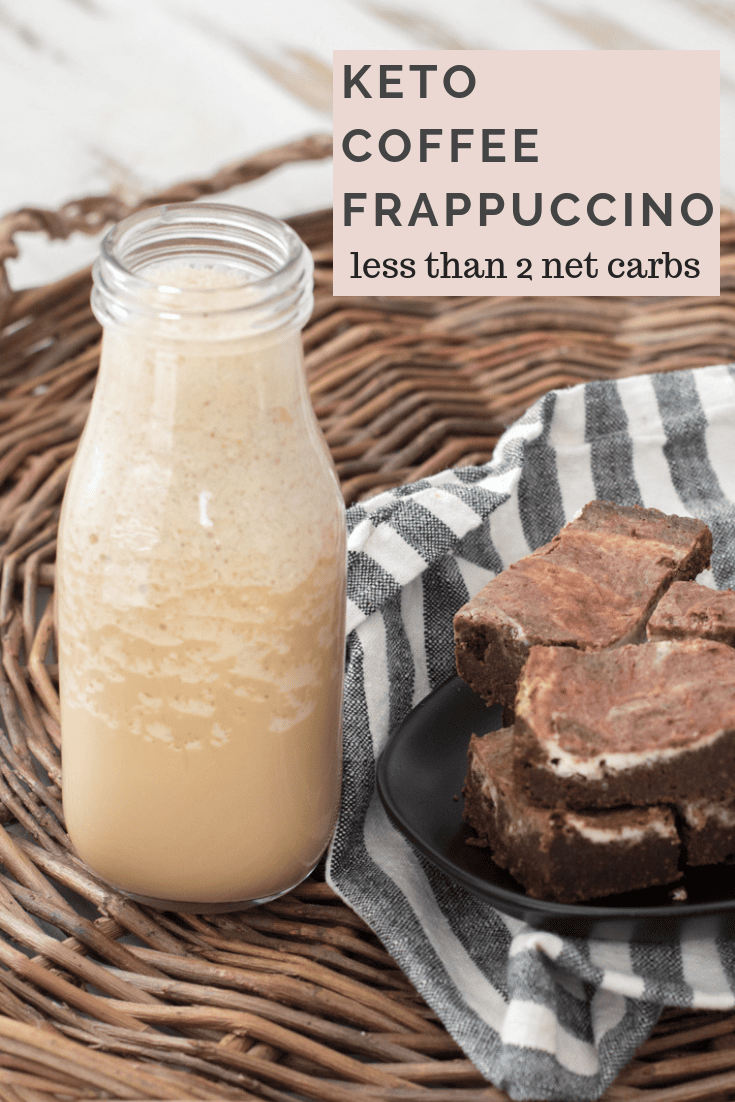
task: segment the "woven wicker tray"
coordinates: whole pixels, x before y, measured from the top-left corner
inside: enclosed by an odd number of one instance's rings
[[[89,270],[50,285],[14,293],[2,265],[15,251],[14,234],[36,230],[56,238],[95,230],[130,211],[114,197],[86,199],[55,212],[26,209],[0,219],[0,701],[5,733],[0,732],[0,985],[0,1099],[10,1102],[90,1098],[315,1100],[353,1102],[356,1097],[435,1102],[502,1102],[507,1096],[484,1082],[365,925],[316,876],[276,903],[236,915],[200,917],[156,913],[130,903],[100,883],[71,853],[60,806],[60,738],[52,605],[56,527],[65,481],[94,386],[101,334],[89,308]],[[722,217],[722,294],[720,298],[470,298],[334,299],[331,294],[331,211],[292,220],[315,254],[316,308],[304,336],[313,402],[335,459],[347,503],[450,466],[486,461],[502,429],[546,390],[587,380],[735,360],[735,216]],[[668,1012],[605,1098],[665,1102],[735,1098],[735,1013]],[[146,201],[176,201],[218,193],[292,161],[328,156],[332,141],[319,136],[230,166],[212,178],[177,186]]]

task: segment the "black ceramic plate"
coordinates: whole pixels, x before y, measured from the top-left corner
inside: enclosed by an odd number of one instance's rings
[[[378,792],[392,821],[427,857],[453,879],[505,913],[535,926],[571,936],[593,936],[610,940],[665,940],[679,936],[684,927],[687,936],[733,935],[735,931],[735,866],[716,866],[691,871],[675,887],[686,887],[687,902],[671,901],[671,887],[649,889],[580,904],[563,904],[538,900],[528,897],[519,884],[492,861],[487,850],[465,844],[470,833],[463,824],[461,791],[466,771],[466,752],[471,733],[482,734],[500,727],[500,708],[489,708],[456,676],[431,693],[406,718],[380,756],[377,768]]]

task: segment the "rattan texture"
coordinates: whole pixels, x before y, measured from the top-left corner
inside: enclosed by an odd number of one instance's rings
[[[3,263],[16,253],[15,233],[38,231],[55,238],[98,229],[131,209],[113,197],[87,198],[55,212],[27,209],[0,219],[0,707],[4,723],[0,743],[0,1100],[147,1099],[251,1099],[353,1102],[355,1098],[441,1102],[501,1102],[507,1096],[483,1081],[365,925],[317,875],[277,902],[238,914],[201,917],[156,912],[128,901],[100,882],[74,855],[65,831],[60,796],[61,760],[53,595],[56,529],[65,480],[90,403],[98,363],[100,332],[89,306],[89,270],[47,286],[13,293]],[[314,405],[334,457],[347,503],[454,465],[485,462],[504,427],[547,390],[584,381],[735,360],[735,216],[722,216],[722,294],[720,298],[332,298],[332,212],[326,211],[292,220],[316,259],[315,309],[304,335],[308,378]],[[732,1013],[669,1011],[605,1098],[662,1102],[735,1098],[735,1017]],[[211,178],[175,186],[142,204],[217,194],[289,162],[329,156],[332,139],[321,135],[228,167]]]

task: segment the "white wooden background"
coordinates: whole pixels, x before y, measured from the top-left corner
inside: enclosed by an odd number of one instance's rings
[[[79,196],[112,191],[133,198],[180,180],[210,173],[235,159],[307,134],[331,130],[331,50],[358,48],[411,49],[717,49],[721,50],[722,202],[735,207],[735,0],[0,0],[0,214],[25,205],[54,207]],[[331,205],[331,162],[290,169],[231,194],[229,198],[282,216]],[[20,239],[22,255],[10,268],[15,287],[44,282],[82,266],[96,251],[96,243],[84,238],[53,245],[28,236]]]

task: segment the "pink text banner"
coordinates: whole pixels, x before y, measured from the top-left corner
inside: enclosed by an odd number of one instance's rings
[[[719,55],[717,51],[392,51],[346,50],[334,52],[334,290],[336,295],[519,295],[654,296],[719,294]]]

